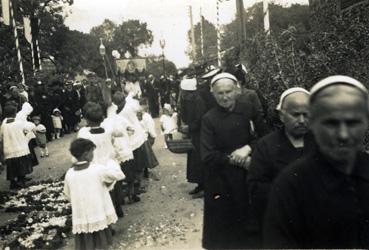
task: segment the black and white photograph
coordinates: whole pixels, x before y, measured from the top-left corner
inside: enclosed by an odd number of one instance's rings
[[[0,0],[0,249],[121,250],[271,249],[369,249],[369,0]]]

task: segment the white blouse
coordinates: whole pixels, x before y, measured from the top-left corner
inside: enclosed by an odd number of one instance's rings
[[[110,108],[108,108],[108,116],[103,122],[100,126],[105,129],[113,131],[120,131],[122,134],[122,136],[113,138],[113,146],[116,153],[116,157],[119,162],[123,162],[134,159],[132,149],[130,145],[129,136],[127,131],[127,127],[132,125],[126,120],[123,116],[116,114],[116,106],[114,105]]]
[[[33,129],[34,124],[32,123],[16,119],[14,122],[8,123],[7,122],[9,118],[5,118],[1,125],[0,132],[3,142],[4,159],[16,158],[24,156],[30,154],[28,144],[29,140],[26,135]]]
[[[79,131],[77,135],[77,138],[82,138],[91,140],[96,145],[96,149],[94,151],[94,156],[92,162],[96,164],[106,165],[108,161],[112,160],[116,160],[116,156],[114,147],[113,146],[113,131],[106,128],[104,133],[96,134],[92,134],[90,131],[91,127],[82,127]]]
[[[82,170],[76,170],[72,167],[67,171],[64,182],[64,192],[71,202],[72,208],[72,220],[73,228],[72,230],[74,234],[96,232],[107,228],[110,224],[114,223],[118,220],[109,192],[109,187],[112,187],[112,183],[124,179],[124,175],[118,166],[113,163],[113,164],[102,165],[92,164],[87,168]]]
[[[130,95],[129,94],[126,98],[126,103],[123,109],[119,114],[120,115],[127,119],[129,123],[133,126],[134,133],[129,137],[130,139],[130,145],[133,151],[142,146],[147,139],[147,135],[142,127],[140,122],[137,117],[137,113],[140,109],[139,101],[135,99]]]
[[[149,113],[145,112],[144,112],[142,116],[142,118],[141,123],[146,133],[152,137],[152,138],[156,138],[157,134],[156,133],[156,128],[155,123],[152,117]]]
[[[177,123],[177,113],[173,113],[172,116],[171,116],[164,114],[160,117],[160,121],[163,129],[162,132],[164,134],[171,134],[176,133],[178,128]]]

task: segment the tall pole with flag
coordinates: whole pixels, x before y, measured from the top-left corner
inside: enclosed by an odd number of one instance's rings
[[[192,51],[192,55],[195,61],[196,59],[196,51],[195,34],[193,22],[192,7],[190,4],[189,9],[190,22],[191,30],[191,39]]]
[[[20,74],[22,79],[22,83],[25,84],[25,77],[23,67],[23,65],[21,53],[19,42],[18,34],[17,29],[15,18],[13,5],[11,0],[8,1],[9,5],[7,6],[1,6],[4,8],[9,7],[10,11],[10,16],[13,28],[14,35],[16,47],[17,53],[18,62],[19,66]]]
[[[242,48],[243,45],[246,40],[246,32],[244,12],[244,7],[243,0],[236,0],[236,5],[239,21],[239,39],[240,47]]]
[[[270,35],[270,26],[269,13],[269,9],[268,0],[263,0],[263,5],[264,21],[264,29],[267,35]]]
[[[38,58],[39,70],[42,70],[42,65],[41,54],[39,44],[38,39],[35,40],[37,52]]]
[[[219,9],[220,1],[222,0],[216,0],[216,20],[217,38],[217,63],[219,68],[221,65],[221,54],[220,41],[221,37],[220,30],[220,22]]]
[[[32,63],[34,74],[37,72],[35,72],[36,66],[34,52],[34,48],[33,44],[32,33],[31,22],[29,17],[23,17],[24,33],[24,35],[28,43],[30,44],[31,48],[32,59]]]
[[[10,25],[10,15],[9,0],[1,0],[2,6],[2,15],[4,24],[8,26]]]
[[[204,18],[202,14],[202,10],[200,7],[200,31],[201,47],[201,56],[204,56],[204,33],[203,26]]]

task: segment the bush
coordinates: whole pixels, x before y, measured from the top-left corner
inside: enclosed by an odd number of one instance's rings
[[[245,63],[248,70],[248,84],[262,94],[267,103],[268,110],[267,114],[268,120],[275,121],[275,108],[280,95],[285,89],[296,86],[304,87],[308,89],[318,81],[328,76],[336,74],[348,75],[357,79],[362,82],[368,87],[369,79],[369,5],[363,5],[346,13],[336,13],[335,1],[328,1],[328,3],[312,14],[310,19],[311,27],[307,29],[299,24],[281,30],[277,32],[272,30],[272,34],[268,36],[260,30],[247,40],[239,54],[230,54],[226,56],[228,62],[239,60]]]

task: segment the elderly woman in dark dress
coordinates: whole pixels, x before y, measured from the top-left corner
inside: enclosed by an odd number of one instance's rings
[[[250,159],[251,149],[256,141],[251,132],[250,122],[253,121],[257,134],[263,134],[260,128],[264,128],[265,124],[261,124],[260,120],[255,119],[252,109],[247,103],[236,101],[238,92],[237,80],[233,75],[226,73],[222,73],[215,76],[211,82],[211,86],[213,94],[218,105],[205,114],[202,120],[201,131],[201,158],[206,165],[205,172],[205,195],[203,241],[203,247],[209,249],[225,249],[230,248],[234,249],[250,247],[247,236],[246,229],[248,218],[248,199],[246,182],[247,174],[247,169]]]

